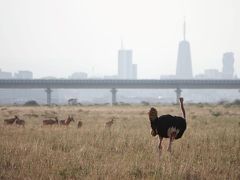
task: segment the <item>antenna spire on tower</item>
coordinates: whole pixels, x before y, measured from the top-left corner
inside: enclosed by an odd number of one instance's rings
[[[183,39],[185,42],[186,38],[186,27],[185,16],[184,18],[183,31]]]
[[[121,38],[121,49],[124,49],[123,38]]]

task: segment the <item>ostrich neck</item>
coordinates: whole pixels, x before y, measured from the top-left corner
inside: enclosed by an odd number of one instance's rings
[[[154,119],[156,120],[151,121],[151,127],[153,130],[157,129],[157,119],[159,118]]]

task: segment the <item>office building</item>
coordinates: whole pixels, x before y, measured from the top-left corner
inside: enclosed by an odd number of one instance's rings
[[[121,48],[118,52],[118,78],[121,79],[137,79],[137,65],[132,63],[133,55],[133,54],[132,50],[126,49],[123,48],[123,42]]]
[[[231,52],[226,52],[228,53],[224,53],[223,56],[223,65],[222,74],[223,78],[228,79],[229,79],[233,78],[234,72],[234,54]]]
[[[69,79],[87,79],[88,78],[88,74],[83,72],[77,72],[73,73],[70,77],[69,75]]]
[[[11,79],[12,77],[12,73],[10,72],[5,72],[0,69],[0,79]]]
[[[183,30],[183,40],[179,43],[178,52],[177,60],[176,77],[178,79],[191,79],[193,76],[192,70],[191,53],[190,48],[190,44],[187,40],[186,42],[186,25],[184,21]]]
[[[33,79],[33,73],[30,71],[18,71],[18,72],[14,74],[14,78],[19,79]]]

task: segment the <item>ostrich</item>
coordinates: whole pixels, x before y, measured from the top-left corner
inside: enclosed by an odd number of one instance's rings
[[[158,145],[159,149],[160,153],[161,153],[162,147],[161,143],[162,143],[163,138],[170,138],[168,149],[169,152],[171,152],[171,148],[172,142],[176,139],[177,139],[181,138],[183,134],[186,129],[186,117],[185,110],[183,104],[183,98],[179,98],[181,110],[183,115],[183,117],[169,115],[169,114],[158,117],[157,111],[155,108],[151,108],[149,112],[149,118],[151,125],[152,130],[151,131],[151,135],[154,136],[158,135],[160,140],[159,147]]]

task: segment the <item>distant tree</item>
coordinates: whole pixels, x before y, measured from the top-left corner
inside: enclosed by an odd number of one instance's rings
[[[231,103],[233,104],[231,105],[240,105],[240,100],[238,99],[237,99]]]
[[[39,105],[35,100],[31,100],[24,103],[26,104],[23,105],[28,106],[39,106]]]
[[[149,102],[145,101],[141,101],[141,104],[145,106],[149,106],[151,104]]]
[[[72,98],[68,100],[68,105],[77,105],[78,103],[77,99],[76,98]]]

